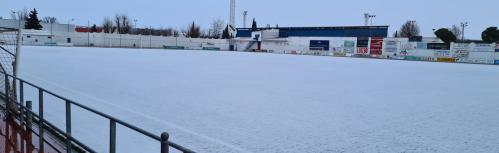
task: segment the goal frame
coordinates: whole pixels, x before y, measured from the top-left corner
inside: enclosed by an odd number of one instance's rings
[[[1,63],[0,61],[0,66],[2,70],[3,71],[8,74],[15,76],[18,76],[18,67],[19,63],[18,60],[20,55],[22,43],[22,30],[15,28],[4,27],[0,26],[0,35],[4,34],[2,33],[7,33],[12,32],[16,34],[15,39],[14,44],[12,44],[6,41],[2,42],[0,42],[0,52],[3,52],[8,54],[12,56],[12,72],[9,72],[6,68],[5,70],[6,65],[3,65],[6,63]],[[15,50],[9,50],[8,48],[4,47],[6,45],[15,45]]]

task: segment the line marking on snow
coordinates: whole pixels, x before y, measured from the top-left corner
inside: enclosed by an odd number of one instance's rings
[[[123,111],[131,113],[136,115],[140,117],[146,118],[151,120],[179,130],[192,135],[200,137],[206,140],[211,141],[237,151],[239,152],[246,153],[252,153],[252,152],[235,145],[228,143],[225,142],[221,140],[204,135],[188,129],[179,125],[172,123],[173,122],[164,121],[158,118],[149,116],[145,114],[137,112],[127,108],[114,104],[85,93],[71,89],[70,89],[44,79],[39,78],[29,74],[25,75],[22,76],[25,78],[30,78],[30,80],[37,80],[45,83],[57,88],[68,91],[75,94],[82,96],[95,101],[101,103],[120,109]]]

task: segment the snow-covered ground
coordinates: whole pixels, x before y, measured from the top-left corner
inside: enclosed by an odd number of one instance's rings
[[[495,66],[346,58],[227,52],[149,50],[47,47],[24,47],[22,52],[21,77],[82,103],[111,114],[158,134],[168,130],[173,141],[199,152],[280,152],[285,153],[354,152],[499,152],[499,67]],[[74,109],[75,135],[102,152],[107,152],[109,122],[94,115]],[[143,152],[158,152],[159,143],[119,127],[118,132],[118,152],[130,153]],[[47,116],[63,128],[64,122],[64,104],[47,96]]]

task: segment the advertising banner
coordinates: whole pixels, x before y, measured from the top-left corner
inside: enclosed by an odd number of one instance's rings
[[[470,63],[485,64],[494,64],[495,62],[495,53],[496,45],[494,44],[473,43],[472,43],[471,46],[471,50],[470,54],[468,58],[468,62]]]
[[[472,50],[474,52],[494,52],[496,48],[496,45],[494,44],[488,44],[476,43],[478,44],[474,44]]]
[[[434,57],[439,58],[451,58],[452,56],[450,50],[434,50]]]
[[[429,48],[427,48],[428,44],[426,43],[419,43],[418,41],[417,46],[416,48],[419,49],[425,50]]]
[[[456,59],[454,58],[437,58],[437,62],[441,62],[452,63],[456,62]]]
[[[356,54],[361,55],[369,55],[369,49],[366,47],[358,47],[357,50]]]
[[[344,52],[346,55],[347,56],[353,56],[355,53],[355,41],[345,41],[343,45],[344,46],[343,48]]]
[[[469,58],[471,47],[470,49],[470,44],[466,43],[453,43],[451,46],[451,50],[453,55],[452,56],[456,58],[457,62],[468,62],[468,56]]]
[[[427,45],[427,49],[438,50],[450,50],[450,46],[449,44],[441,43],[428,43]]]
[[[373,55],[382,55],[383,43],[383,38],[373,38],[375,37],[371,38],[370,47],[370,54]]]
[[[357,39],[357,47],[368,47],[369,45],[369,38],[367,37],[360,37],[358,38]]]
[[[332,47],[334,57],[335,56],[339,56],[343,57],[347,55],[346,54],[345,51],[343,47]]]
[[[387,52],[389,54],[394,54],[398,52],[398,46],[399,42],[395,41],[385,41],[383,46],[384,48],[383,52]]]
[[[311,50],[316,50],[329,51],[330,45],[330,41],[328,40],[310,40],[310,45],[309,43],[310,49]]]

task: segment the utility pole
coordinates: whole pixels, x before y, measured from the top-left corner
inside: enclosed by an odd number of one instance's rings
[[[69,20],[68,21],[68,34],[70,31],[70,23],[76,19],[71,19]]]
[[[460,40],[464,41],[465,29],[468,25],[469,26],[468,22],[461,22],[462,32],[462,39]]]
[[[154,27],[150,26],[150,39],[149,48],[152,48],[152,31],[153,29],[152,28]]]
[[[235,28],[235,11],[236,13],[235,9],[236,5],[235,3],[235,0],[230,0],[230,25]]]
[[[230,35],[234,35],[235,32],[236,31],[231,29],[236,29],[235,20],[236,4],[235,0],[230,0],[230,20],[229,25],[230,23],[229,29],[229,33]],[[231,36],[231,39],[229,41],[229,50],[233,50],[233,49],[235,45],[234,40]]]
[[[87,46],[90,47],[90,22],[88,19],[87,30]]]
[[[134,30],[135,28],[134,33],[137,34],[138,32],[137,33],[138,30],[137,25],[137,21],[139,20],[135,19],[133,20],[134,22]]]

